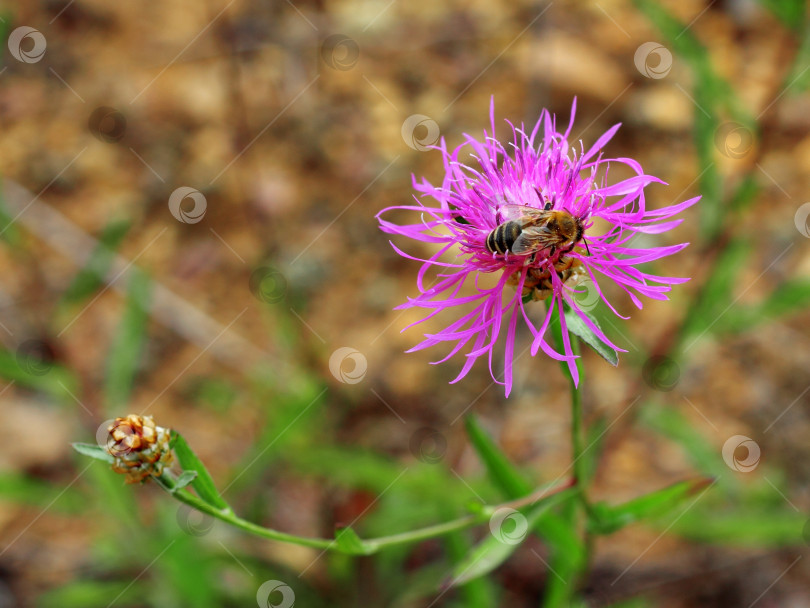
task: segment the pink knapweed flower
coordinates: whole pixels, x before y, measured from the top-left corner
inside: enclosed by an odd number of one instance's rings
[[[689,243],[657,247],[636,247],[630,242],[638,233],[659,234],[678,226],[682,219],[669,219],[698,201],[700,197],[659,209],[647,209],[643,188],[661,179],[645,174],[637,161],[629,158],[604,159],[601,151],[621,125],[614,125],[588,149],[568,143],[577,104],[574,99],[569,125],[563,134],[557,131],[555,118],[545,109],[531,131],[511,125],[513,139],[505,145],[495,139],[494,100],[490,108],[491,131],[480,141],[465,133],[465,143],[449,152],[443,137],[436,149],[441,150],[446,174],[440,187],[413,178],[416,204],[388,207],[377,216],[383,231],[436,245],[436,251],[427,259],[413,257],[392,244],[401,256],[424,262],[417,276],[418,296],[397,308],[423,308],[430,312],[418,324],[446,310],[454,315],[452,322],[441,331],[430,333],[411,352],[446,342],[452,345],[449,354],[436,363],[444,362],[467,347],[466,360],[454,383],[465,376],[479,357],[486,356],[493,380],[504,386],[507,397],[512,388],[515,341],[519,320],[532,333],[531,355],[541,350],[556,360],[566,361],[575,383],[579,383],[563,308],[570,307],[600,340],[621,352],[577,303],[575,286],[584,280],[616,315],[621,316],[604,296],[599,282],[609,280],[624,290],[639,309],[643,305],[638,295],[664,301],[672,285],[686,282],[688,278],[660,277],[641,270],[639,265],[676,253]],[[397,225],[381,217],[385,212],[398,209],[418,212],[422,215],[416,224]],[[546,332],[554,314],[561,324],[565,352],[559,353],[548,344]],[[526,312],[532,300],[546,299],[545,317],[538,328]],[[493,352],[505,332],[502,380],[493,371]],[[621,163],[635,175],[608,185],[608,168]],[[437,269],[435,278],[428,285],[426,275],[430,269]]]

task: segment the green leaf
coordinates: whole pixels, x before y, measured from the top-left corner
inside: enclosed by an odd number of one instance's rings
[[[116,331],[109,353],[105,387],[106,400],[109,411],[115,411],[125,406],[129,398],[136,375],[141,354],[147,335],[148,312],[151,289],[151,283],[146,275],[136,270],[131,275],[124,313]]]
[[[760,549],[805,545],[804,531],[808,521],[807,514],[795,511],[789,507],[769,508],[740,504],[733,507],[722,507],[705,505],[687,512],[674,524],[672,532],[693,540],[735,547],[750,547]]]
[[[466,608],[488,608],[499,605],[499,585],[485,577],[479,577],[460,586],[459,593],[462,605]],[[449,560],[453,563],[459,562],[472,549],[472,545],[469,533],[460,531],[446,536],[444,544]],[[434,587],[429,595],[435,596]]]
[[[701,235],[706,241],[716,237],[724,227],[724,219],[730,207],[723,204],[722,180],[715,162],[717,151],[715,137],[721,124],[719,116],[726,115],[749,131],[752,137],[756,136],[757,124],[729,83],[718,75],[711,63],[707,50],[697,39],[687,24],[678,19],[656,0],[633,0],[636,5],[666,39],[666,45],[688,64],[693,73],[694,87],[692,94],[694,98],[694,134],[699,166],[701,170],[699,177],[699,189],[703,197],[699,207],[702,217],[700,225]]]
[[[490,436],[482,427],[473,414],[465,418],[465,427],[471,443],[493,481],[501,490],[507,498],[516,499],[528,495],[532,490],[532,486],[512,464]]]
[[[143,587],[148,586],[147,582],[135,584],[131,581],[89,581],[66,582],[55,589],[45,591],[36,598],[36,608],[107,608],[110,604],[110,600],[115,597],[122,606],[131,605],[142,605],[143,598],[149,595],[148,591]]]
[[[105,449],[96,444],[80,443],[72,443],[72,447],[78,452],[89,457],[106,462],[111,465],[114,461],[113,456]]]
[[[58,364],[21,359],[19,355],[9,351],[0,350],[0,378],[15,382],[21,386],[46,393],[58,399],[71,403],[76,403],[71,394],[75,394],[78,381],[71,371]]]
[[[587,316],[594,325],[599,326],[595,319],[583,311],[575,312],[566,306],[565,315],[565,319],[568,330],[577,336],[613,366],[617,366],[619,361],[618,354],[615,350],[600,339],[583,320],[580,315]]]
[[[336,530],[335,539],[339,550],[344,553],[352,555],[367,555],[373,553],[373,549],[369,549],[359,536],[356,534],[352,528],[347,526]]]
[[[728,311],[719,322],[719,330],[734,333],[745,332],[771,320],[806,310],[810,303],[810,281],[803,279],[796,279],[787,281],[777,286],[771,294],[759,304],[745,307],[736,306]]]
[[[0,238],[6,242],[13,248],[19,248],[22,243],[21,235],[13,219],[16,214],[12,213],[5,202],[4,189],[2,180],[0,180]],[[7,22],[0,22],[0,39],[6,39]]]
[[[550,549],[548,573],[542,606],[545,608],[571,608],[574,604],[574,597],[578,584],[578,577],[585,569],[587,565],[587,552],[583,542],[579,537],[578,519],[579,503],[574,501],[565,502],[556,517],[556,533],[560,536],[552,543],[548,543]]]
[[[59,306],[63,307],[75,304],[87,298],[102,286],[115,256],[115,251],[120,245],[130,228],[131,224],[129,220],[110,222],[104,228],[98,240],[98,244],[89,257],[86,264],[75,276],[63,294]]]
[[[231,511],[229,505],[220,495],[216,488],[212,478],[204,465],[188,445],[184,438],[177,431],[172,431],[172,446],[178,461],[183,470],[196,472],[198,476],[190,483],[201,499],[218,509]]]
[[[478,544],[454,567],[452,575],[443,584],[441,588],[445,589],[458,586],[491,572],[509,558],[525,539],[529,532],[553,506],[567,499],[571,491],[564,491],[541,500],[525,513],[504,506],[496,510],[490,520],[490,533]],[[512,528],[505,528],[511,524]]]
[[[195,480],[198,475],[197,471],[183,471],[178,477],[175,483],[174,490],[176,491],[186,487]]]
[[[706,488],[707,484],[713,483],[709,478],[681,482],[634,499],[620,505],[608,505],[604,503],[592,504],[591,517],[588,522],[589,529],[596,534],[611,534],[626,526],[646,518],[654,518],[673,508],[685,499]]]
[[[683,323],[680,339],[681,343],[697,333],[699,337],[715,327],[728,306],[729,294],[733,292],[738,282],[738,277],[741,271],[745,267],[751,252],[750,240],[744,238],[735,238],[726,247],[713,265],[711,274],[704,283],[695,303],[691,306]]]
[[[805,0],[760,0],[761,4],[770,11],[788,27],[797,30],[801,28],[804,23],[805,5]]]
[[[677,409],[672,407],[664,407],[657,404],[649,403],[640,409],[640,420],[650,428],[678,443],[684,450],[698,470],[716,478],[721,478],[728,472],[728,468],[723,461],[719,449],[697,430],[694,424]]]

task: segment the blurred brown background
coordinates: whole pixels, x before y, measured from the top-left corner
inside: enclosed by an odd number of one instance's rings
[[[574,96],[579,107],[573,134],[587,145],[617,121],[624,125],[607,149],[608,156],[630,156],[670,185],[648,188],[650,206],[670,204],[700,194],[699,177],[705,169],[695,151],[697,75],[638,6],[625,0],[541,4],[522,2],[226,2],[110,3],[80,0],[5,6],[6,39],[20,25],[38,29],[48,46],[41,58],[26,63],[7,49],[0,78],[0,148],[7,220],[0,249],[0,338],[13,359],[27,342],[72,374],[58,399],[14,381],[3,389],[0,457],[9,499],[0,501],[0,605],[35,605],[49,589],[98,576],[98,536],[120,520],[90,498],[83,508],[60,510],[47,504],[65,487],[78,492],[113,474],[81,474],[87,463],[70,455],[69,441],[90,440],[105,419],[140,411],[185,434],[223,485],[259,453],[248,496],[271,487],[273,499],[245,515],[294,533],[329,536],[332,526],[374,512],[378,489],[330,485],[329,461],[284,467],[287,452],[324,444],[368,450],[404,467],[421,465],[413,434],[424,426],[439,433],[439,464],[453,482],[484,475],[463,434],[462,415],[475,412],[517,465],[541,482],[560,476],[569,463],[567,385],[556,364],[541,357],[519,359],[513,396],[507,401],[482,365],[457,385],[447,385],[462,365],[458,359],[433,367],[441,352],[402,353],[420,340],[421,329],[399,330],[420,317],[391,309],[415,293],[416,265],[393,252],[373,217],[380,209],[412,200],[411,175],[441,180],[440,154],[426,149],[436,126],[451,147],[487,126],[490,96],[494,96],[500,130],[502,117],[533,124],[544,106],[566,123]],[[641,373],[650,355],[668,353],[689,306],[704,293],[718,252],[700,231],[707,217],[692,207],[682,227],[649,243],[694,242],[692,247],[657,266],[661,274],[694,277],[666,302],[648,302],[640,312],[622,294],[607,290],[628,321],[610,317],[606,331],[629,351],[616,370],[586,352],[585,408],[589,421],[603,414],[612,426],[593,497],[618,502],[698,473],[688,449],[640,419],[647,403],[682,415],[726,474],[762,487],[763,501],[804,521],[808,502],[808,313],[800,310],[742,331],[715,332],[723,323],[685,338],[667,389]],[[757,306],[785,280],[810,276],[810,248],[793,218],[806,197],[810,156],[808,94],[783,87],[802,50],[802,37],[754,1],[661,2],[707,50],[705,58],[760,127],[719,136],[713,160],[721,199],[749,176],[759,189],[745,212],[728,214],[719,242],[742,238],[749,255],[733,283],[722,288],[728,309]],[[701,542],[671,533],[659,538],[673,517],[657,527],[634,526],[598,542],[588,597],[593,606],[640,596],[655,606],[810,606],[809,566],[794,541],[732,542]],[[132,391],[111,388],[106,376],[126,309],[124,297],[138,268],[151,278],[148,322]],[[538,605],[546,569],[529,551],[520,551],[496,576],[503,606]],[[62,300],[105,229],[123,220],[128,226],[101,285],[84,299]],[[343,595],[352,587],[369,605],[396,605],[397,588],[356,591],[356,583],[336,584],[322,560],[302,577],[322,595],[302,605],[353,605]],[[229,531],[221,543],[300,573],[316,555],[295,547],[271,549]],[[720,449],[733,434],[756,438],[763,465],[746,476],[724,466]],[[330,371],[330,358],[341,346],[356,350],[368,369],[355,384]],[[668,71],[654,58],[640,68],[634,58],[641,44],[658,40],[673,61]],[[150,519],[169,498],[144,487],[131,494]],[[200,192],[204,213],[186,198],[173,217],[168,200],[182,186]],[[413,552],[403,572],[432,561],[431,544]],[[302,394],[301,420],[273,412]],[[428,248],[398,241],[408,252],[424,256]],[[413,115],[422,115],[413,131],[402,127]],[[169,605],[182,605],[189,596],[179,591]],[[461,601],[451,594],[435,605]],[[35,37],[21,47],[36,50]]]

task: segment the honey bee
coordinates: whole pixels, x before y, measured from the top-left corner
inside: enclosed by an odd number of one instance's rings
[[[549,249],[549,257],[558,252],[562,254],[569,252],[583,239],[584,229],[581,219],[563,209],[555,210],[551,202],[546,202],[543,209],[527,206],[510,204],[500,207],[500,214],[505,220],[489,233],[486,239],[486,247],[491,253],[502,254],[510,253],[514,255],[525,256]],[[538,191],[542,203],[543,199]]]

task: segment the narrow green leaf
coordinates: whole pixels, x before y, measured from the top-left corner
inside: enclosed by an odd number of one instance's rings
[[[516,499],[528,495],[532,490],[532,486],[510,462],[506,456],[480,424],[474,414],[465,418],[465,427],[470,440],[473,447],[485,466],[494,483],[500,488],[507,498]]]
[[[186,487],[194,481],[199,474],[195,471],[183,471],[178,477],[175,483],[174,490],[176,491]]]
[[[804,23],[805,7],[805,0],[759,0],[762,5],[770,11],[788,27],[797,30],[801,28]]]
[[[139,271],[134,271],[130,282],[124,312],[115,334],[110,350],[105,381],[105,393],[107,406],[110,411],[115,411],[125,406],[129,398],[136,375],[141,354],[147,335],[148,312],[151,287],[150,279]]]
[[[743,238],[736,238],[730,242],[721,254],[714,265],[710,276],[704,283],[695,303],[690,308],[684,321],[680,338],[682,342],[696,334],[700,335],[716,327],[718,319],[728,306],[729,295],[734,289],[738,282],[738,276],[746,264],[751,253],[750,240]]]
[[[567,499],[571,491],[565,491],[542,500],[529,509],[525,513],[505,507],[497,509],[490,520],[490,533],[478,544],[454,567],[452,575],[442,585],[443,589],[459,586],[494,570],[514,553],[526,537],[528,533],[552,507]]]
[[[485,577],[479,577],[459,586],[459,592],[462,600],[461,604],[467,608],[489,608],[500,605],[499,588],[494,582]],[[444,544],[449,560],[453,563],[459,562],[472,548],[472,543],[468,531],[460,531],[446,536]],[[436,594],[431,588],[431,596]],[[448,513],[448,517],[452,517],[452,513]]]
[[[578,313],[566,307],[565,314],[565,319],[568,330],[577,336],[585,343],[612,365],[617,366],[619,361],[618,354],[613,348],[603,342],[583,320],[580,315],[587,316],[594,325],[599,326],[595,319],[582,310]]]
[[[556,517],[557,534],[561,537],[554,543],[549,543],[550,552],[548,574],[546,578],[546,587],[543,600],[543,608],[570,608],[575,605],[574,598],[579,583],[578,578],[587,565],[587,552],[583,542],[578,536],[579,504],[574,501],[568,501],[562,505]],[[564,534],[569,537],[566,542]]]
[[[111,598],[115,598],[123,605],[142,605],[143,598],[148,596],[148,591],[144,588],[148,583],[131,584],[136,581],[82,581],[66,582],[55,589],[45,591],[36,598],[36,608],[108,608]]]
[[[76,403],[71,394],[75,394],[78,382],[75,376],[65,367],[48,361],[39,361],[8,351],[0,350],[0,378],[14,382],[21,386],[37,391],[41,391],[61,400]]]
[[[89,457],[106,462],[111,465],[114,461],[113,456],[108,453],[107,450],[96,444],[80,443],[72,443],[72,447],[78,452]]]
[[[681,482],[634,499],[620,505],[608,505],[604,503],[599,503],[592,505],[591,517],[588,523],[589,530],[597,534],[611,534],[626,526],[646,518],[654,518],[677,506],[680,502],[706,487],[712,480],[705,478]]]
[[[21,235],[17,226],[14,222],[14,218],[15,214],[10,211],[5,202],[4,189],[2,180],[0,178],[0,238],[7,243],[13,248],[19,248],[22,243]],[[7,22],[0,22],[0,39],[6,39]]]
[[[193,471],[197,473],[196,478],[190,483],[201,499],[220,510],[230,510],[229,505],[220,495],[209,473],[204,465],[179,433],[172,431],[172,446],[178,461],[184,471]]]
[[[374,551],[369,549],[358,535],[354,531],[351,527],[344,527],[336,530],[335,539],[339,550],[344,553],[352,555],[368,555]]]
[[[66,306],[75,304],[85,299],[101,287],[113,261],[115,253],[132,225],[129,220],[111,222],[105,227],[98,239],[98,244],[91,254],[84,267],[79,270],[63,294],[59,306]]]
[[[653,403],[649,403],[640,408],[640,420],[650,428],[679,444],[684,450],[698,470],[716,478],[721,478],[728,472],[728,468],[724,463],[719,449],[697,430],[693,422],[681,413],[678,409],[671,407],[664,407]]]
[[[764,508],[754,505],[740,505],[736,507],[719,508],[715,506],[690,510],[680,517],[673,527],[672,532],[693,540],[734,547],[777,548],[806,544],[809,531],[807,513],[796,511],[786,506],[778,508]]]

